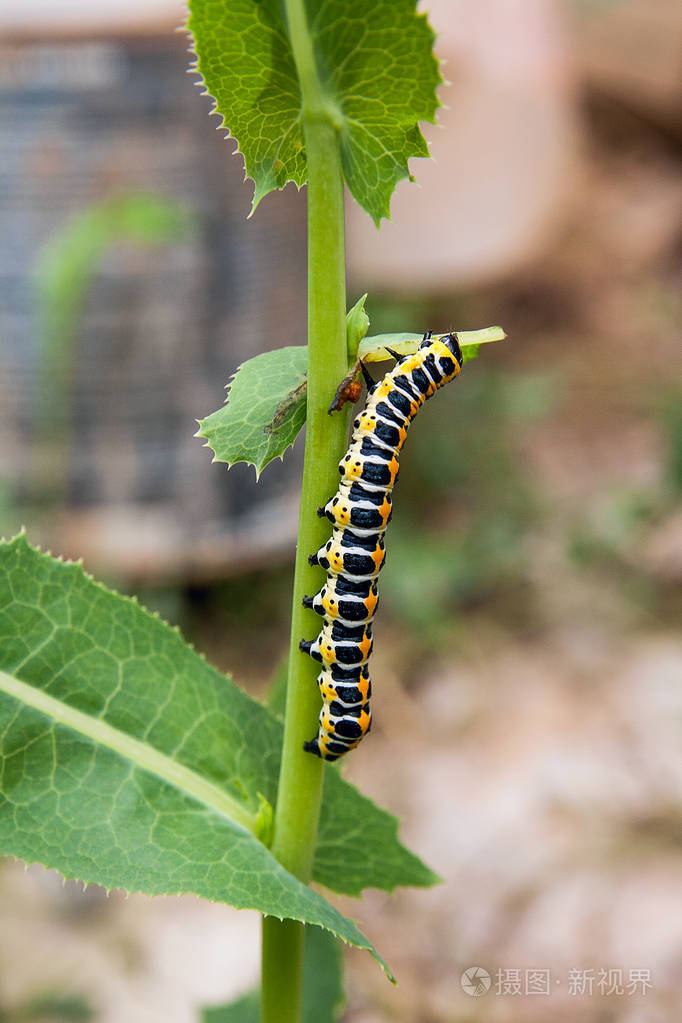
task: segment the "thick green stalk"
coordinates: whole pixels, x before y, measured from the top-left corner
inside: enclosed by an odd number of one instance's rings
[[[302,606],[303,594],[317,592],[323,580],[321,570],[310,566],[306,558],[328,538],[330,526],[315,513],[338,488],[337,464],[347,444],[348,413],[326,414],[336,387],[347,372],[345,321],[345,254],[342,177],[337,124],[333,107],[326,101],[317,76],[302,0],[285,0],[288,25],[302,92],[302,113],[308,169],[308,356],[306,440],[293,596],[292,624],[283,750],[274,827],[273,855],[292,873],[306,884],[311,878],[324,776],[324,762],[303,751],[303,742],[315,736],[321,700],[315,680],[319,667],[297,647],[301,638],[311,638],[319,631],[320,619]],[[299,1023],[301,1010],[303,924],[267,918],[263,922],[263,966],[261,996],[261,1023]]]
[[[347,445],[347,415],[326,413],[337,385],[347,372],[345,333],[345,288],[343,254],[343,213],[340,169],[335,131],[327,124],[320,124],[306,136],[309,170],[309,333],[306,443],[295,571],[284,746],[275,821],[274,854],[290,871],[305,882],[310,878],[324,763],[302,750],[302,742],[314,736],[321,701],[315,681],[320,667],[297,648],[301,637],[311,638],[320,630],[320,618],[302,607],[303,594],[317,592],[323,580],[322,569],[310,567],[307,557],[329,537],[329,522],[319,519],[315,509],[326,503],[339,486],[337,464]]]

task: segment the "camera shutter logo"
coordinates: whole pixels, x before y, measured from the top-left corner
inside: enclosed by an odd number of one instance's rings
[[[479,997],[485,995],[489,990],[491,986],[491,977],[487,970],[479,966],[473,966],[466,969],[463,973],[460,980],[463,991],[468,995],[474,997]]]

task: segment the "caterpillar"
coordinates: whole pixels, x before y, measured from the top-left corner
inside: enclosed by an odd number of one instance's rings
[[[317,514],[330,520],[333,526],[331,539],[308,558],[310,564],[324,567],[328,580],[314,597],[305,596],[302,603],[325,619],[319,635],[313,641],[301,640],[299,648],[323,665],[317,681],[323,702],[316,738],[304,743],[304,750],[332,762],[358,745],[371,726],[371,684],[367,664],[372,648],[372,623],[378,603],[377,577],[385,561],[384,535],[392,514],[392,492],[398,477],[400,451],[406,440],[409,425],[421,407],[438,389],[460,374],[463,358],[455,332],[433,339],[429,331],[415,354],[403,357],[387,348],[397,365],[377,383],[360,363],[369,395],[366,406],[355,419],[348,450],[339,463],[340,484],[337,492]]]

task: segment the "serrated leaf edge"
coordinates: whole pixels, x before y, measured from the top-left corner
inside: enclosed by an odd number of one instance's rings
[[[283,462],[284,456],[289,449],[294,447],[295,442],[298,438],[299,432],[290,443],[286,445],[282,452],[274,455],[262,464],[253,461],[247,458],[240,458],[231,462],[218,457],[206,434],[202,432],[203,426],[207,419],[216,413],[211,413],[202,419],[195,419],[200,428],[193,436],[200,439],[206,439],[207,443],[201,446],[213,452],[211,464],[219,463],[227,466],[228,470],[238,464],[245,464],[254,468],[257,483],[265,468],[272,462],[278,459]],[[225,386],[226,394],[223,404],[220,408],[224,408],[228,404],[232,387],[238,374],[247,363],[259,355],[256,355],[238,365]],[[272,351],[280,351],[284,349],[275,349]],[[268,353],[258,353],[263,356]]]
[[[195,86],[204,90],[199,95],[208,97],[214,104],[208,112],[210,116],[216,116],[220,118],[220,123],[216,127],[216,131],[227,131],[223,138],[227,141],[232,140],[237,144],[230,156],[241,156],[244,167],[244,182],[251,181],[254,187],[250,210],[246,219],[251,218],[262,200],[274,190],[282,190],[290,183],[294,184],[300,193],[307,181],[298,182],[290,177],[281,185],[274,186],[259,194],[257,181],[248,171],[246,155],[240,148],[239,141],[233,134],[224,116],[217,107],[217,100],[209,90],[199,66],[200,57],[196,51],[194,43],[194,37],[189,25],[190,12],[186,21],[176,31],[184,31],[190,40],[186,51],[193,57],[185,73],[196,75],[198,79],[191,83]],[[260,474],[256,468],[257,480]],[[245,462],[248,464],[256,466],[251,462]]]
[[[142,607],[134,596],[123,595],[105,586],[90,575],[84,568],[80,559],[76,561],[69,559],[65,559],[60,556],[55,556],[29,543],[27,539],[25,527],[22,527],[21,531],[13,537],[8,540],[3,537],[0,542],[9,548],[22,545],[30,552],[37,554],[42,558],[57,562],[65,566],[79,571],[81,575],[100,590],[108,595],[112,594],[122,600],[140,608],[146,613],[160,621],[168,628],[175,632],[183,638],[183,642],[186,642],[182,636],[179,629],[166,623],[157,612],[148,611]],[[321,922],[308,920],[301,916],[297,917],[292,916],[285,919],[296,919],[303,923],[319,926],[324,929],[329,931],[346,944],[366,950],[373,956],[391,982],[395,984],[395,979],[384,960],[380,957],[373,945],[364,936],[357,928],[356,922],[350,918],[342,917],[342,919],[346,920],[357,930],[364,943],[354,944],[337,931]],[[32,692],[36,692],[35,687],[30,686],[26,683],[21,682],[1,671],[0,672],[0,689],[6,692],[9,691],[3,683],[3,678],[8,678],[18,686],[27,689]],[[85,885],[94,884],[99,884],[95,881],[88,881],[75,875],[71,876],[61,871],[57,870],[64,880],[73,880],[81,882]],[[54,703],[60,706],[64,706],[61,701],[58,701],[53,698],[41,693],[42,702],[47,706]],[[98,720],[93,719],[79,711],[69,707],[69,711],[74,721],[79,717],[84,717],[90,720]],[[256,842],[258,840],[248,828],[238,824],[230,817],[230,821],[236,824],[239,829],[245,834],[250,834]],[[149,897],[153,897],[139,889],[127,890],[129,894],[140,894]],[[104,722],[98,721],[98,723],[111,732],[118,732],[118,730],[109,725]],[[288,875],[298,884],[310,891],[313,896],[317,894],[299,881],[292,875]],[[31,863],[35,863],[47,869],[56,869],[43,863],[39,860],[31,860]],[[208,664],[202,654],[197,653],[188,642],[186,645],[203,661]],[[286,874],[289,872],[273,857],[272,858],[274,863]],[[184,894],[191,894],[196,895],[196,892],[188,888],[186,892],[174,892],[175,895]],[[164,760],[171,760],[163,754],[160,754],[151,747],[147,747]],[[40,712],[46,713],[35,701],[29,705],[32,706]],[[335,912],[339,912],[321,896],[317,896],[321,899]],[[204,802],[220,813],[221,811],[215,805],[202,800]],[[165,776],[151,770],[150,773],[154,773],[163,780],[168,780]],[[133,761],[143,770],[149,770],[144,764]],[[182,768],[187,774],[191,774],[200,779],[200,777],[186,768]],[[208,783],[205,784],[220,793],[220,790]],[[90,733],[80,731],[80,734],[85,734],[92,738],[96,741]],[[194,793],[186,789],[181,789],[181,791],[189,791],[189,794],[197,798]],[[126,736],[135,745],[138,741]],[[217,903],[218,900],[206,899],[206,901]],[[71,727],[70,722],[64,721],[67,727]],[[112,748],[117,752],[121,752],[110,745],[106,748]],[[224,792],[224,797],[229,800],[231,798]],[[22,862],[26,862],[15,856],[13,858]],[[283,921],[284,917],[275,917]],[[243,908],[251,908],[256,909],[256,907],[240,907]],[[9,852],[5,855],[13,856]],[[104,889],[110,891],[114,889]]]
[[[329,903],[326,904],[341,917],[350,923],[364,940],[363,944],[351,942],[332,927],[319,922],[310,921],[302,916],[281,917],[275,914],[261,913],[264,918],[269,917],[282,922],[286,919],[292,919],[309,926],[315,926],[334,935],[338,940],[349,947],[369,952],[381,968],[390,982],[396,984],[395,978],[387,964],[358,928],[356,921],[349,917],[344,916]],[[74,874],[64,872],[37,859],[25,860],[10,853],[4,853],[3,857],[23,865],[26,871],[32,866],[38,866],[45,870],[58,874],[64,884],[68,881],[74,881],[83,885],[83,890],[92,887],[102,888],[108,898],[112,892],[123,891],[126,896],[131,895],[142,896],[149,899],[169,897],[163,893],[151,894],[138,888],[124,889],[115,886],[107,887],[96,881],[88,881]],[[238,907],[203,896],[198,896],[204,901],[213,905],[229,905],[237,912],[261,912],[253,907]],[[191,896],[197,897],[196,892],[189,888],[185,891],[179,890],[172,893],[173,897]],[[287,874],[286,870],[273,856],[273,861]],[[292,875],[287,875],[303,887],[307,887]],[[313,895],[318,894],[309,889]],[[322,896],[318,896],[325,901]]]

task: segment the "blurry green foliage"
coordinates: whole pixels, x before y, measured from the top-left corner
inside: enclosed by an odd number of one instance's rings
[[[657,401],[654,413],[662,429],[664,454],[661,476],[646,488],[613,490],[591,513],[588,520],[575,525],[568,538],[567,547],[568,556],[573,562],[582,566],[590,566],[600,561],[617,563],[624,567],[634,546],[645,542],[647,534],[677,508],[682,490],[682,392],[674,390]]]
[[[38,362],[41,411],[37,417],[38,431],[35,448],[34,479],[40,483],[40,499],[58,503],[64,499],[70,438],[69,406],[75,365],[75,348],[79,320],[88,291],[105,252],[114,244],[124,242],[142,245],[166,244],[187,236],[193,228],[193,218],[186,206],[177,199],[146,193],[127,193],[103,201],[81,211],[67,221],[44,245],[37,258],[34,275],[40,349]]]
[[[552,376],[533,374],[511,376],[488,372],[480,365],[438,402],[427,405],[420,414],[420,428],[411,435],[401,460],[400,504],[392,526],[385,572],[384,599],[398,616],[414,626],[430,644],[436,642],[455,605],[477,600],[504,582],[517,581],[525,571],[523,539],[538,513],[538,502],[532,483],[524,476],[514,430],[523,421],[538,421],[550,411],[555,400]]]
[[[247,629],[252,623],[281,619],[283,629],[287,626],[286,608],[291,595],[291,570],[289,566],[279,566],[268,571],[249,572],[208,586],[189,587],[188,594],[191,605],[205,623],[215,622],[218,627],[227,617],[235,634]],[[187,625],[192,630],[193,624],[191,620]],[[231,642],[238,637],[230,637]]]
[[[251,572],[211,584],[186,587],[178,619],[189,641],[204,651],[209,658],[218,664],[229,663],[230,669],[246,688],[256,685],[255,694],[260,692],[259,680],[272,677],[289,637],[288,609],[291,599],[291,566],[284,565],[257,572]]]
[[[653,413],[663,434],[663,466],[660,474],[647,487],[611,489],[601,501],[579,514],[568,528],[565,543],[566,558],[576,567],[597,576],[601,585],[612,587],[631,609],[649,620],[679,622],[681,593],[674,570],[669,575],[661,565],[647,559],[646,553],[661,531],[666,532],[678,513],[682,491],[682,393],[675,390],[656,400]]]
[[[664,398],[662,405],[662,421],[667,443],[666,472],[666,482],[671,488],[675,496],[682,494],[682,390],[675,390]]]
[[[482,361],[466,368],[466,377],[421,410],[419,428],[412,431],[401,460],[399,492],[388,536],[388,552],[381,600],[433,645],[452,624],[449,612],[523,578],[526,566],[523,539],[539,514],[539,500],[532,483],[524,474],[515,438],[522,425],[539,421],[553,409],[557,394],[552,374],[504,374],[489,372]],[[242,662],[265,669],[276,653],[276,642],[286,642],[286,607],[291,587],[289,570],[279,569],[187,591],[188,604],[183,626],[202,649],[212,649],[212,633],[219,645],[229,640],[232,666]],[[269,708],[281,713],[286,686],[284,670],[276,671],[266,698]],[[264,643],[262,622],[281,623],[281,630],[269,630],[270,642]],[[224,637],[224,617],[231,621],[230,636]]]
[[[36,996],[15,1009],[4,1011],[0,1009],[0,1023],[38,1023],[38,1021],[47,1021],[47,1023],[87,1023],[95,1018],[95,1011],[84,997],[74,994],[63,994],[52,992],[46,992]]]
[[[52,346],[61,346],[73,331],[89,285],[96,272],[104,251],[115,242],[124,241],[147,245],[165,243],[185,236],[192,227],[192,218],[184,204],[176,199],[145,193],[128,193],[106,200],[81,211],[66,222],[41,249],[35,268],[36,293],[41,326],[44,357],[49,358]]]

